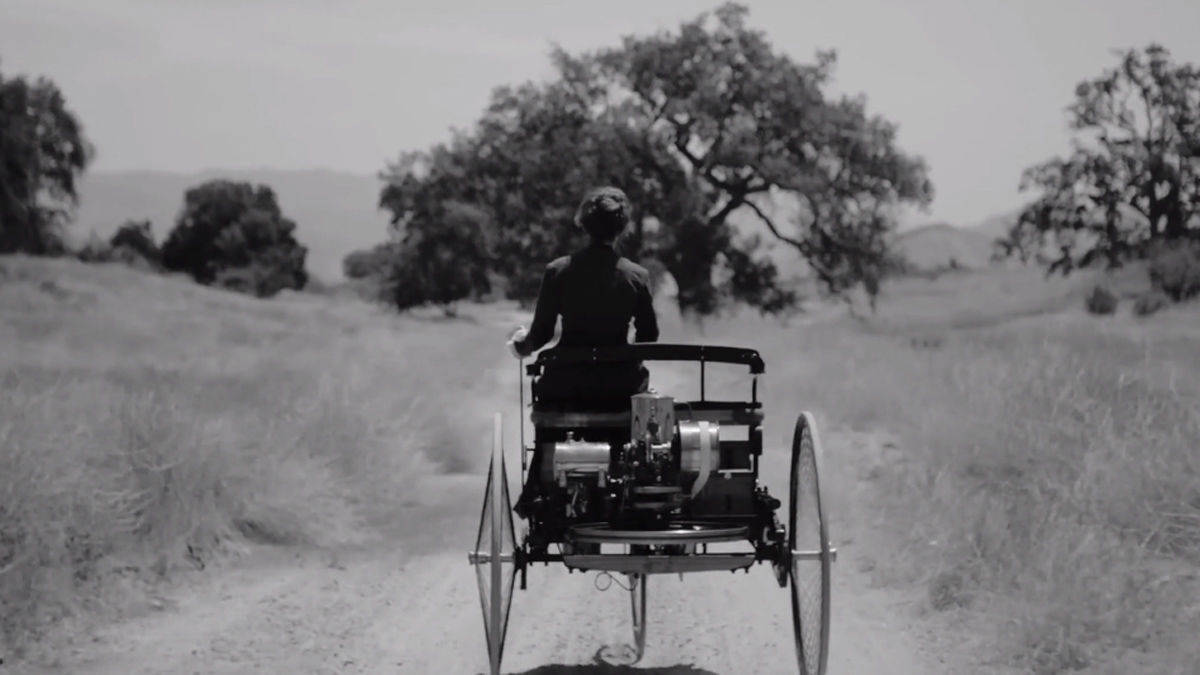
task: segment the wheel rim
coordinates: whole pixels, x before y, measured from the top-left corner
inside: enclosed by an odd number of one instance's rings
[[[830,627],[831,555],[822,507],[819,476],[820,443],[812,415],[806,412],[797,419],[793,440],[791,471],[791,498],[788,533],[788,575],[790,580],[794,631],[800,672],[804,675],[816,675],[826,673]]]

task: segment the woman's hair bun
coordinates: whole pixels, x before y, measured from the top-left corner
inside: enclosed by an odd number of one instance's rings
[[[623,206],[622,200],[613,195],[609,194],[605,194],[600,196],[595,202],[596,209],[603,212],[615,212],[620,210]]]
[[[609,186],[593,189],[584,198],[580,204],[575,217],[575,222],[595,239],[603,241],[611,241],[621,234],[631,219],[631,205],[625,193],[618,188]]]

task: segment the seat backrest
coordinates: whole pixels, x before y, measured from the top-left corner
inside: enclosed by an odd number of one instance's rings
[[[565,428],[619,428],[628,429],[631,423],[631,414],[629,410],[610,412],[591,412],[544,410],[535,409],[531,414],[531,419],[535,427],[560,429]]]
[[[714,422],[724,425],[736,425],[759,426],[763,421],[763,415],[760,403],[735,401],[730,402],[716,401],[676,401],[675,407],[677,420],[705,421]]]

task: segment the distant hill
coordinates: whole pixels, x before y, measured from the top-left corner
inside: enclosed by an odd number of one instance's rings
[[[347,252],[381,242],[386,237],[387,215],[376,208],[381,184],[376,176],[324,170],[297,170],[252,169],[248,170],[213,170],[191,173],[149,171],[93,172],[85,174],[81,182],[79,212],[70,233],[75,241],[85,240],[92,230],[105,239],[126,219],[150,219],[160,242],[174,225],[186,189],[210,179],[221,178],[266,184],[274,189],[284,214],[297,223],[297,239],[309,249],[308,270],[323,280],[334,281],[342,279],[341,260]]]
[[[348,252],[384,241],[387,230],[387,214],[376,208],[381,184],[377,176],[325,170],[282,170],[265,168],[237,170],[209,170],[191,173],[151,171],[89,172],[81,179],[80,208],[70,234],[73,240],[82,242],[93,232],[106,239],[126,219],[150,219],[160,242],[174,225],[186,189],[212,179],[221,178],[267,184],[275,190],[283,213],[297,222],[297,237],[309,250],[308,269],[319,278],[333,283],[342,279],[341,260]],[[947,268],[952,259],[963,268],[980,268],[988,266],[994,239],[1004,233],[1017,214],[1012,212],[991,216],[974,227],[957,227],[946,224],[934,224],[898,233],[895,245],[920,270]],[[737,213],[730,221],[744,235],[758,234],[785,276],[803,275],[806,267],[792,248],[774,241],[750,213]],[[794,215],[795,205],[785,203],[759,203],[782,223]]]
[[[936,270],[956,266],[961,268],[978,269],[989,266],[995,237],[987,233],[971,228],[962,228],[943,223],[928,225],[900,233],[896,236],[896,250],[917,270]]]
[[[986,235],[993,239],[1000,238],[1006,236],[1011,228],[1016,222],[1020,213],[1020,208],[992,215],[986,218],[969,228],[972,230]]]

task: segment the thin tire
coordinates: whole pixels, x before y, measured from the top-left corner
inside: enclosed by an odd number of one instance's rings
[[[648,575],[643,574],[634,574],[630,576],[631,585],[630,590],[634,645],[636,656],[635,662],[640,661],[644,653],[646,638],[646,604]]]
[[[800,675],[824,675],[827,669],[830,633],[831,593],[831,566],[833,555],[829,542],[822,504],[819,474],[820,441],[812,414],[804,411],[797,419],[793,438],[790,481],[790,505],[788,535],[788,574],[790,582],[794,633]]]
[[[507,511],[503,503],[503,496],[505,491],[503,465],[502,434],[502,417],[500,413],[494,415],[491,465],[496,468],[495,480],[489,482],[489,498],[491,502],[490,574],[491,580],[490,595],[489,650],[491,675],[499,675],[502,656],[505,627],[501,623],[501,588],[502,578],[501,547],[503,527],[503,515]]]
[[[479,528],[474,550],[468,556],[476,571],[488,650],[489,671],[494,675],[499,675],[516,572],[515,538],[507,484],[502,442],[502,417],[498,412],[494,418],[491,456]]]

